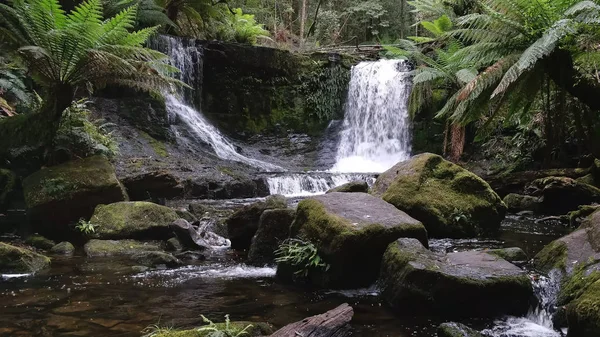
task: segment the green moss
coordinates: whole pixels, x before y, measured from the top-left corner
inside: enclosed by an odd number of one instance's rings
[[[159,228],[167,228],[171,223],[179,218],[175,210],[167,207],[147,202],[120,202],[112,204],[97,206],[93,215],[90,221],[96,228],[92,236],[96,238],[114,239],[129,238],[143,234],[146,231]]]
[[[567,314],[569,322],[570,322],[569,333],[578,336],[591,337],[600,335],[600,280],[596,276],[596,281],[590,283],[585,292],[574,301],[567,306]]]
[[[565,278],[562,283],[561,286],[557,303],[560,305],[565,305],[587,293],[590,286],[600,280],[600,271],[588,271],[585,263],[581,263],[575,267],[571,275]]]
[[[50,263],[50,259],[44,256],[23,248],[16,247],[5,243],[0,243],[0,273],[32,273],[49,267]]]
[[[25,243],[31,246],[39,249],[48,250],[52,248],[56,243],[55,242],[44,237],[40,235],[34,234],[36,235],[32,235],[28,236],[25,240]]]
[[[144,131],[138,130],[139,135],[147,141],[148,143],[152,148],[156,154],[164,158],[169,156],[169,154],[165,143],[154,138]]]
[[[567,258],[568,249],[566,244],[560,240],[556,240],[544,247],[534,258],[534,266],[541,271],[547,273],[553,269],[558,269],[563,270],[566,268]]]
[[[230,327],[241,331],[242,330],[249,325],[253,326],[247,330],[248,334],[244,335],[244,337],[254,337],[258,336],[269,335],[273,333],[273,330],[269,324],[265,323],[239,322],[231,322]],[[165,329],[157,333],[154,337],[208,337],[211,331],[203,331],[201,332],[196,329],[184,330],[177,330]],[[221,329],[225,329],[225,323],[216,323],[216,328]]]
[[[482,337],[481,333],[477,331],[472,329],[465,325],[460,323],[444,323],[439,326],[437,331],[438,337]]]
[[[96,240],[94,239],[85,244],[85,249],[87,256],[92,257],[112,256],[127,255],[138,252],[159,252],[163,249],[157,244],[147,242],[143,242],[132,240]]]
[[[240,179],[245,179],[248,177],[243,174],[239,172],[233,170],[232,168],[228,167],[220,167],[218,168],[221,173],[231,177],[235,179],[242,180]]]

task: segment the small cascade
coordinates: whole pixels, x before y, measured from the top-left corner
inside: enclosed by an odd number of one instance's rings
[[[319,172],[313,172],[308,174],[302,173],[290,174],[268,177],[267,180],[271,195],[278,194],[288,197],[297,197],[317,195],[322,194],[330,189],[344,184],[353,181],[361,180],[365,181],[370,185],[374,184],[375,179],[373,175],[363,174],[331,174]]]
[[[410,69],[409,64],[401,60],[382,60],[375,62],[362,62],[352,68],[347,104],[336,161],[331,171],[336,172],[383,172],[399,162],[409,158],[411,150],[410,124],[408,109],[408,100],[411,88]]]
[[[207,217],[201,219],[198,226],[197,231],[199,234],[210,247],[214,249],[227,248],[231,247],[231,241],[213,232],[219,221],[216,219]]]
[[[177,94],[165,93],[167,111],[181,119],[191,130],[194,135],[201,141],[210,145],[218,157],[222,159],[241,162],[266,171],[284,171],[280,166],[244,156],[236,151],[236,147],[209,122],[194,106],[201,107],[199,95],[193,93],[202,91],[202,49],[188,40],[162,35],[153,40],[152,47],[165,53],[170,57],[170,64],[180,70],[177,77],[195,90],[178,90]]]

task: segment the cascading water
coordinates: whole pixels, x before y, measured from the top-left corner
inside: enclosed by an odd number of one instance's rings
[[[353,67],[340,143],[338,150],[336,163],[330,171],[335,172],[383,172],[399,162],[409,158],[411,150],[410,126],[408,108],[408,99],[411,87],[410,72],[409,64],[401,60],[381,60],[376,62],[362,62]]]
[[[314,172],[310,174],[291,174],[269,177],[267,179],[269,189],[271,194],[279,194],[290,197],[297,197],[317,195],[325,193],[330,189],[344,184],[353,181],[361,180],[365,181],[371,186],[374,182],[375,178],[369,175],[363,174],[325,174],[321,172]]]
[[[177,94],[165,93],[166,108],[168,112],[177,116],[190,128],[194,135],[204,142],[210,145],[219,158],[240,162],[259,168],[265,171],[284,171],[280,166],[244,156],[238,153],[234,145],[225,138],[200,112],[193,108],[195,102],[199,107],[198,98],[194,98],[190,90],[178,90]],[[191,86],[196,90],[201,91],[202,79],[202,50],[194,44],[185,45],[183,39],[169,36],[159,36],[153,42],[153,47],[166,53],[170,58],[170,64],[179,69],[178,79]]]

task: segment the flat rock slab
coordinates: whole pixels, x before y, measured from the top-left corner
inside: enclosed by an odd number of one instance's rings
[[[384,298],[396,309],[402,312],[406,311],[429,314],[434,313],[456,317],[485,317],[506,314],[518,315],[526,313],[529,307],[529,299],[532,294],[532,287],[529,277],[523,270],[499,257],[490,254],[484,251],[467,251],[444,255],[431,252],[414,239],[399,239],[388,247],[383,258],[381,276]]]

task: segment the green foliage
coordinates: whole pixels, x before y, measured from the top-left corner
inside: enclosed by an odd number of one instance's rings
[[[203,315],[201,315],[203,322],[209,325],[198,328],[198,332],[210,332],[205,336],[210,337],[241,337],[250,335],[249,330],[254,326],[248,325],[242,328],[231,324],[230,318],[228,314],[225,317],[225,322],[224,326],[216,324],[212,321],[207,318]]]
[[[263,28],[263,25],[257,24],[253,15],[243,13],[241,8],[237,8],[232,10],[233,13],[229,13],[226,20],[220,26],[217,33],[217,38],[227,41],[233,41],[241,43],[256,44],[259,38],[266,38],[269,36],[269,32]]]
[[[275,252],[277,263],[285,263],[297,268],[295,274],[303,277],[307,277],[311,270],[329,270],[330,266],[319,256],[317,248],[310,242],[295,238],[291,238],[284,241]]]
[[[34,102],[34,97],[25,83],[25,75],[23,69],[12,63],[7,62],[0,54],[0,116],[2,111],[9,116],[16,114],[16,107],[19,106],[26,108],[32,106]]]
[[[85,235],[89,235],[95,233],[96,226],[88,221],[83,220],[85,219],[80,219],[76,225],[75,228],[80,232]]]
[[[312,117],[322,122],[326,122],[338,118],[343,109],[343,104],[348,87],[350,72],[341,66],[333,66],[325,68],[320,67],[315,71],[308,74],[303,78],[300,90],[303,94],[305,98],[306,109],[311,113]]]

